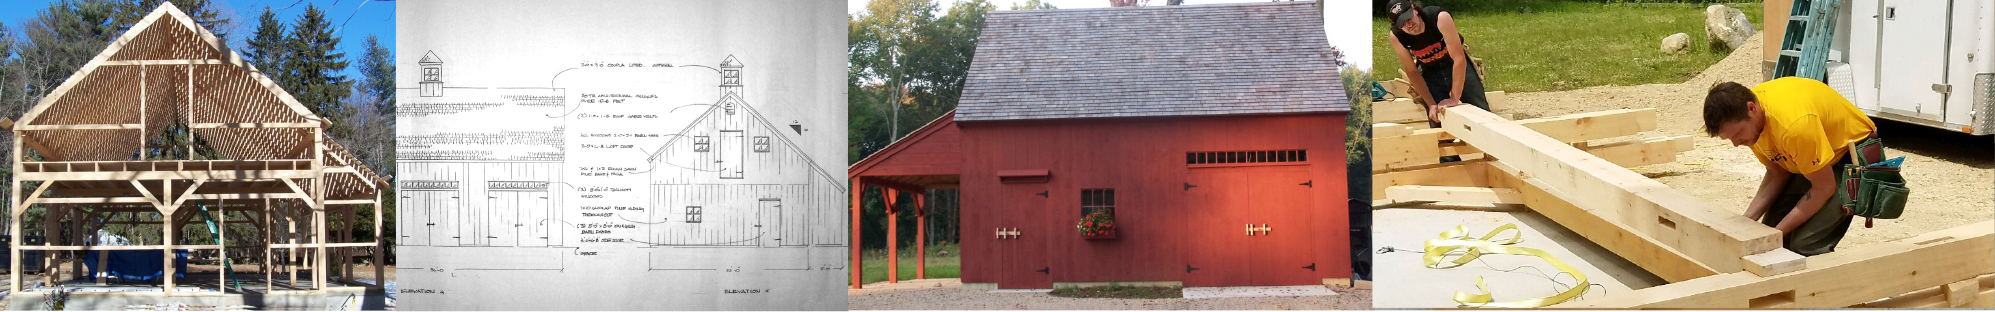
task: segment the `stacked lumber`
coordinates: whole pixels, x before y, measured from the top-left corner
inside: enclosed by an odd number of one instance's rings
[[[1782,233],[1736,213],[1701,200],[1627,168],[1674,161],[1675,154],[1691,149],[1689,137],[1643,137],[1644,133],[1655,129],[1656,112],[1652,109],[1616,110],[1520,120],[1511,120],[1469,105],[1449,108],[1439,129],[1427,129],[1424,122],[1375,124],[1374,203],[1425,202],[1474,202],[1525,206],[1670,284],[1552,306],[1556,308],[1695,308],[1995,307],[1995,221],[1984,221],[1909,238],[1805,258],[1781,247]],[[1462,162],[1438,163],[1439,156],[1461,156]]]

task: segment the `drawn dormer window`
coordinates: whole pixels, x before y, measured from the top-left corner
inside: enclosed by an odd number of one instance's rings
[[[702,152],[702,153],[710,151],[710,136],[697,136],[693,138],[693,151],[696,152]]]
[[[440,68],[432,67],[425,67],[423,75],[423,81],[428,82],[435,82],[440,81]]]
[[[754,139],[754,152],[759,153],[767,153],[771,151],[770,142],[770,137],[766,136],[756,136]]]

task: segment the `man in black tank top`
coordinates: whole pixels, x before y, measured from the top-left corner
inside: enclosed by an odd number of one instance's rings
[[[1479,74],[1469,61],[1465,47],[1451,15],[1437,6],[1423,6],[1412,0],[1394,0],[1388,4],[1388,12],[1393,19],[1389,39],[1415,92],[1425,100],[1431,126],[1437,127],[1444,108],[1467,103],[1488,111],[1489,107]]]

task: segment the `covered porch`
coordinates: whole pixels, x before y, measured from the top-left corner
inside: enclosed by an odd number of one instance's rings
[[[848,174],[852,187],[851,218],[851,272],[850,285],[852,289],[861,289],[864,283],[862,231],[864,223],[863,198],[868,186],[881,188],[886,210],[887,283],[899,283],[899,217],[901,213],[913,213],[916,218],[916,279],[928,279],[926,268],[928,232],[927,219],[929,208],[928,190],[958,189],[962,167],[961,133],[955,124],[953,110],[849,167]],[[900,193],[910,194],[912,201],[906,210],[901,207]]]

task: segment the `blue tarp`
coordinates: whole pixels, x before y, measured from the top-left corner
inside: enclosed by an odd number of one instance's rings
[[[109,268],[109,272],[111,276],[127,281],[154,281],[163,275],[163,257],[162,252],[153,250],[108,250],[109,258],[106,264]],[[185,278],[187,270],[188,251],[184,249],[175,250],[175,278]],[[98,273],[97,265],[99,252],[95,251],[85,252],[83,261],[91,277]]]

